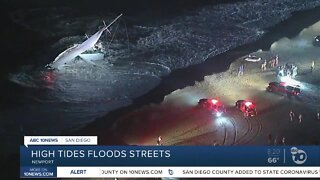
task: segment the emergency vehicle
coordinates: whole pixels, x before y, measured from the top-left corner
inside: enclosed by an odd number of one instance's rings
[[[288,95],[299,95],[301,92],[300,88],[299,87],[299,86],[288,85],[287,83],[283,82],[270,82],[268,88],[267,86],[267,91],[272,92],[286,93]]]
[[[224,106],[222,102],[217,99],[200,99],[198,102],[198,107],[205,109],[210,111],[217,116],[221,116],[222,114],[226,112],[226,108]]]
[[[251,116],[249,117],[253,116],[256,116],[257,114],[256,106],[253,102],[245,100],[238,100],[235,104],[236,108],[240,110],[240,111],[244,113],[244,116]]]

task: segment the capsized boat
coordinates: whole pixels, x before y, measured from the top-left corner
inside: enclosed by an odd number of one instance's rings
[[[105,26],[82,43],[78,45],[73,46],[67,49],[58,55],[53,62],[47,65],[47,67],[54,69],[58,69],[58,70],[62,68],[66,65],[71,61],[82,53],[88,50],[94,46],[97,42],[101,36],[104,31],[106,30],[109,32],[110,32],[108,28],[122,16],[122,14],[121,14],[115,18],[109,25]]]

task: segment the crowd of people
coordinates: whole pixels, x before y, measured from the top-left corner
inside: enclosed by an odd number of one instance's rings
[[[297,66],[293,64],[287,63],[284,65],[279,65],[279,57],[277,54],[275,57],[270,60],[264,60],[262,64],[261,65],[261,71],[265,71],[269,68],[276,68],[276,75],[277,77],[281,77],[286,76],[294,78],[297,74],[298,72],[298,68]],[[238,69],[238,76],[242,76],[244,72],[244,66],[245,65],[241,64]],[[315,67],[315,61],[313,60],[311,64],[311,73],[314,71]]]
[[[298,70],[297,66],[296,66],[293,64],[291,64],[287,63],[286,65],[278,66],[277,65],[276,72],[276,76],[280,76],[281,77],[286,76],[294,78],[297,74],[297,70]]]
[[[279,58],[277,54],[276,57],[268,61],[268,62],[267,64],[267,60],[263,60],[265,61],[261,64],[261,69],[262,71],[266,71],[267,69],[267,67],[273,68],[278,66],[279,62]],[[268,64],[269,66],[266,65]]]

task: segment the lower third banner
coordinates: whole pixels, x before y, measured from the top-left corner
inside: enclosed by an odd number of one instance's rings
[[[30,147],[20,146],[20,177],[24,178],[73,177],[320,177],[320,146],[299,146],[295,147],[287,146],[235,146],[231,147],[193,146],[28,146]]]

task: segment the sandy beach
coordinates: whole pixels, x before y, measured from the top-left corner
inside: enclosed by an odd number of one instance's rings
[[[227,71],[206,76],[203,81],[196,82],[191,86],[176,90],[165,97],[163,102],[144,106],[129,113],[123,114],[108,130],[113,132],[98,133],[102,143],[110,144],[110,138],[116,144],[121,143],[135,145],[156,145],[157,136],[162,136],[164,145],[282,145],[314,145],[320,143],[320,120],[317,120],[316,114],[319,110],[320,94],[319,86],[320,70],[320,56],[318,47],[314,47],[311,43],[315,33],[319,31],[320,24],[319,22],[303,30],[295,37],[289,38],[284,37],[273,43],[268,51],[260,51],[250,53],[263,59],[258,62],[250,62],[243,60],[247,55],[235,60]],[[289,97],[285,94],[281,94],[266,92],[266,88],[269,82],[276,81],[275,69],[268,66],[266,71],[261,71],[261,65],[265,60],[269,61],[277,55],[279,56],[279,66],[290,62],[298,66],[298,74],[294,81],[301,86],[302,93],[297,97]],[[197,103],[200,98],[218,98],[227,106],[227,112],[225,116],[218,118],[204,110],[197,108]],[[238,110],[234,108],[234,102],[240,99],[249,99],[257,104],[258,116],[251,118],[247,118]],[[239,65],[244,65],[244,76],[237,76]],[[289,111],[292,110],[295,114],[293,121],[290,121]],[[312,61],[315,61],[315,69],[311,74],[310,70]],[[300,124],[298,119],[300,113],[303,118]]]

